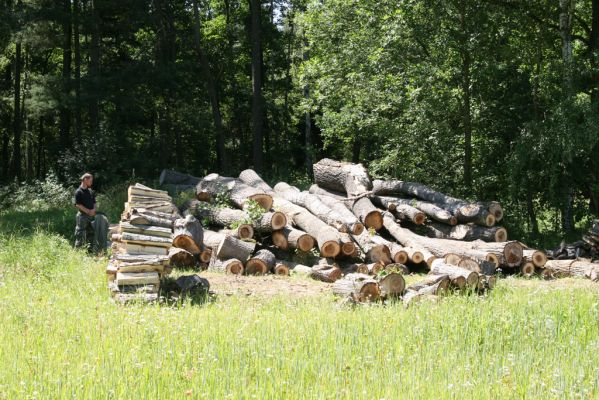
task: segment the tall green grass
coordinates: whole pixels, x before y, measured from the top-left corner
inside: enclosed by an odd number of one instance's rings
[[[531,283],[529,288],[514,287],[503,280],[488,297],[450,296],[437,303],[422,303],[406,310],[400,305],[356,307],[341,306],[330,295],[301,301],[285,295],[269,299],[249,297],[222,297],[198,307],[187,303],[174,306],[116,306],[109,301],[104,274],[106,259],[97,260],[70,248],[65,238],[36,230],[28,237],[3,235],[0,239],[0,399],[67,398],[191,398],[324,399],[424,399],[597,398],[599,394],[599,290],[572,282],[560,290],[540,281]]]

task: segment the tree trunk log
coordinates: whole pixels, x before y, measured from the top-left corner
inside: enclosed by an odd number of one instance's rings
[[[379,195],[410,195],[432,203],[450,212],[457,217],[458,221],[463,223],[472,222],[485,226],[492,226],[496,223],[494,215],[490,214],[487,209],[478,204],[470,203],[463,200],[454,198],[433,190],[426,186],[419,183],[410,182],[406,182],[398,180],[390,180],[386,181],[380,180],[374,180],[372,194]]]
[[[302,192],[284,182],[278,182],[274,188],[278,195],[294,204],[305,208],[324,222],[341,232],[348,232],[350,228],[349,224],[354,221],[346,221],[344,217],[334,209],[332,209],[319,199],[319,197],[306,192]]]
[[[544,267],[544,266],[548,260],[547,255],[542,251],[531,249],[524,249],[523,252],[523,258],[527,260],[529,260],[533,263],[535,267]]]
[[[282,229],[272,232],[272,240],[275,245],[283,250],[287,250],[288,248],[297,249],[307,252],[314,248],[316,243],[314,238],[305,232],[294,228],[290,226],[287,226]]]
[[[374,279],[367,275],[361,274],[348,274],[343,278],[334,283],[332,289],[333,293],[342,297],[349,297],[355,301],[362,302],[371,302],[378,301],[381,296],[381,291],[378,282]]]
[[[210,200],[220,193],[228,193],[230,200],[238,207],[242,209],[246,208],[248,200],[254,200],[264,209],[269,211],[272,207],[272,196],[266,193],[262,190],[248,185],[243,182],[239,179],[228,177],[223,177],[214,173],[208,175],[201,180],[196,189],[197,198],[200,200]]]
[[[309,211],[286,200],[277,195],[256,173],[250,170],[246,170],[242,172],[243,178],[244,179],[272,196],[275,207],[279,210],[287,215],[293,222],[297,226],[316,239],[321,255],[328,257],[336,257],[340,252],[341,248],[340,243],[340,239],[338,231],[328,225],[310,213]]]
[[[325,158],[321,160],[313,165],[314,179],[316,184],[323,188],[330,189],[336,191],[347,193],[349,197],[359,195],[371,190],[372,184],[367,171],[362,164],[354,164],[337,161]]]
[[[246,274],[251,275],[263,275],[270,271],[274,269],[276,264],[276,258],[274,254],[268,250],[262,249],[258,251],[246,262],[245,269]]]
[[[585,277],[592,280],[597,280],[599,276],[599,264],[590,262],[590,260],[548,260],[543,269],[550,271],[554,277]]]
[[[168,256],[171,264],[178,267],[194,267],[197,263],[196,259],[193,254],[183,248],[171,247],[169,250]]]
[[[316,269],[312,266],[312,271],[309,276],[313,279],[328,283],[332,283],[336,281],[341,278],[342,274],[341,269],[337,266],[333,265],[325,268],[320,268]]]
[[[342,201],[337,199],[329,196],[317,195],[320,200],[330,208],[334,210],[341,215],[344,220],[348,226],[350,234],[360,234],[364,230],[364,226],[354,214],[347,205],[353,202],[348,200]]]
[[[372,236],[365,230],[361,235],[352,235],[352,237],[361,249],[366,261],[373,263],[380,262],[384,265],[391,263],[391,256],[390,251],[384,240],[380,241],[379,239],[372,239],[377,235]]]
[[[239,260],[234,258],[230,258],[226,260],[222,260],[217,257],[215,252],[213,252],[207,269],[217,272],[235,275],[239,275],[243,274],[244,270],[243,263]]]
[[[250,256],[254,251],[256,245],[254,242],[244,241],[241,240],[226,234],[218,246],[216,252],[216,256],[221,259],[235,258],[243,262],[247,261]]]
[[[142,212],[141,210],[133,209],[129,214],[129,223],[133,225],[149,225],[168,228],[173,230],[174,221],[170,219],[162,218],[146,212]]]
[[[312,184],[309,189],[309,193],[321,196],[328,197],[332,198],[338,201],[345,202],[347,201],[347,197],[345,193],[343,192],[338,192],[329,190],[322,188],[316,184]]]
[[[416,225],[423,225],[426,220],[426,215],[418,209],[408,205],[398,204],[394,212],[394,214],[401,220],[408,220],[412,222]]]
[[[403,297],[403,301],[406,308],[411,304],[416,301],[420,300],[426,297],[431,297],[435,298],[438,293],[445,291],[442,287],[444,281],[440,281],[431,285],[425,286],[417,291],[408,289]]]
[[[382,217],[380,212],[372,203],[368,198],[364,197],[355,201],[352,206],[352,210],[354,214],[366,227],[371,228],[378,230],[382,228],[383,224]]]
[[[466,279],[466,283],[468,286],[475,287],[478,282],[478,273],[459,267],[447,264],[442,259],[438,259],[433,261],[431,267],[431,272],[435,274],[448,274],[451,280],[455,278],[460,276]]]
[[[448,290],[450,281],[449,275],[445,274],[439,274],[437,275],[428,275],[423,279],[412,284],[407,287],[407,290],[418,291],[426,287],[434,285],[438,283],[441,283],[438,288],[440,290]]]
[[[427,224],[428,236],[433,238],[446,239],[461,240],[468,241],[481,240],[489,242],[503,242],[507,241],[507,230],[502,227],[490,227],[490,228],[474,225],[468,225],[462,224],[453,226],[449,226],[444,224],[431,222],[433,223]]]
[[[201,224],[193,215],[187,215],[185,218],[177,219],[174,224],[174,230],[172,244],[176,247],[182,248],[197,256],[203,249],[203,229]]]
[[[204,236],[203,240],[205,246],[214,250],[216,250],[226,235],[222,233],[209,230],[204,230]]]
[[[398,297],[402,295],[404,291],[405,287],[405,281],[402,275],[403,274],[392,272],[380,278],[378,284],[383,298],[389,298]]]
[[[398,205],[408,205],[420,210],[433,220],[450,225],[457,225],[457,218],[448,211],[438,206],[433,203],[422,201],[415,199],[408,199],[395,197],[381,196],[372,196],[373,203],[377,204],[383,204],[385,208],[391,211],[395,211]]]

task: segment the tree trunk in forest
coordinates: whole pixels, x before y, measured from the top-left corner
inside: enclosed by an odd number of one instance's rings
[[[569,109],[573,94],[572,78],[573,72],[572,47],[572,22],[575,5],[575,0],[560,0],[559,30],[562,41],[563,84],[563,91],[564,101]],[[574,196],[571,179],[566,175],[564,178],[564,200],[562,204],[562,228],[564,232],[569,233],[574,229],[573,214],[573,196]],[[562,116],[564,126],[565,134],[570,136],[572,127],[570,120],[570,115]],[[566,164],[571,164],[572,160],[565,160]]]
[[[304,122],[305,126],[304,131],[305,161],[306,169],[308,176],[312,176],[313,172],[312,136],[311,121],[312,121],[310,109],[309,107],[304,114]],[[305,63],[309,58],[309,47],[308,42],[304,33],[303,40],[304,49],[302,58]],[[310,88],[309,84],[305,84],[303,90],[303,96],[305,101],[308,102],[310,95]]]
[[[81,103],[81,63],[80,40],[80,0],[73,0],[73,29],[75,73],[75,134],[76,140],[80,142],[82,138],[82,126]]]
[[[249,0],[250,6],[250,17],[251,23],[250,32],[251,54],[252,88],[252,120],[253,142],[252,150],[254,167],[259,173],[262,169],[263,155],[263,109],[262,86],[262,54],[261,31],[261,0]]]
[[[99,0],[91,0],[91,35],[89,63],[89,75],[91,82],[88,92],[89,102],[89,112],[90,136],[95,138],[99,134],[100,126],[99,96],[98,95],[100,88],[100,40],[100,17],[98,9],[98,4]]]
[[[222,117],[220,109],[220,104],[217,85],[211,70],[209,62],[201,44],[201,29],[200,18],[197,0],[193,0],[194,26],[194,44],[199,58],[202,71],[206,81],[208,91],[208,95],[210,99],[212,114],[216,138],[216,148],[217,164],[221,172],[225,171],[228,167],[228,163],[226,156],[224,134],[224,130],[222,122]]]
[[[20,181],[21,179],[21,144],[22,124],[20,108],[21,106],[21,72],[22,62],[21,57],[22,45],[20,41],[17,41],[15,48],[15,59],[14,66],[15,64],[14,83],[14,103],[13,126],[13,145],[12,166],[12,170],[10,175]]]
[[[459,8],[460,36],[460,50],[462,59],[461,74],[462,108],[462,126],[464,133],[464,183],[467,190],[470,190],[472,186],[472,127],[471,104],[471,55],[469,47],[470,37],[467,24],[466,7],[466,3],[462,1]]]
[[[64,98],[61,103],[60,112],[60,147],[63,151],[70,147],[71,111],[67,101],[70,97],[71,83],[72,43],[71,0],[62,0],[62,32],[63,36],[62,51],[62,89]]]
[[[526,198],[527,212],[529,219],[531,233],[534,237],[538,237],[539,233],[538,224],[534,207],[532,191],[531,184],[526,189]]]

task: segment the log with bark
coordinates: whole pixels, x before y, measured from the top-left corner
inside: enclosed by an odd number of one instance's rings
[[[154,189],[138,183],[135,184],[128,187],[128,197],[136,196],[140,196],[156,198],[163,199],[163,200],[171,202],[172,200],[171,196],[166,191]]]
[[[357,257],[358,250],[350,234],[346,233],[341,233],[340,235],[341,249],[340,256],[351,257]]]
[[[254,228],[252,224],[248,222],[249,218],[246,212],[242,210],[224,207],[216,208],[206,202],[195,200],[188,204],[186,212],[192,214],[200,219],[207,219],[211,225],[226,227],[231,229],[236,237],[243,239],[251,239],[254,235]]]
[[[204,231],[204,235],[203,240],[205,246],[211,249],[216,250],[226,235],[223,233],[217,232],[210,230],[205,229]]]
[[[342,232],[348,232],[356,230],[355,226],[349,226],[355,221],[355,217],[350,221],[346,220],[343,215],[328,206],[317,196],[304,191],[304,193],[295,187],[291,186],[284,182],[280,182],[275,185],[274,189],[277,194],[284,199],[292,203],[307,209],[313,214],[329,225]]]
[[[305,232],[294,228],[290,226],[287,226],[279,230],[273,232],[271,237],[274,245],[284,250],[289,248],[294,249],[298,249],[305,252],[312,250],[316,244],[314,238]]]
[[[276,258],[274,254],[270,251],[266,249],[261,249],[254,254],[245,264],[245,270],[246,274],[251,275],[263,275],[270,271],[274,270],[276,263]]]
[[[352,211],[357,218],[368,228],[372,228],[378,230],[382,228],[383,224],[381,212],[377,209],[367,197],[363,197],[355,201],[352,206]]]
[[[334,257],[340,254],[341,249],[339,232],[335,229],[331,227],[302,207],[292,203],[282,198],[256,174],[250,170],[246,170],[242,173],[244,179],[254,184],[253,188],[256,188],[271,195],[275,208],[280,211],[286,214],[289,219],[297,226],[310,235],[315,238],[322,257]]]
[[[435,296],[448,290],[450,280],[448,275],[430,275],[425,279],[409,286],[406,291],[406,293],[403,298],[404,304],[407,308],[412,303],[425,297],[430,296]]]
[[[235,258],[243,262],[247,261],[250,256],[254,251],[256,244],[255,242],[241,240],[234,237],[230,235],[225,235],[218,246],[216,250],[216,256],[221,259]]]
[[[431,203],[450,212],[455,215],[459,222],[465,223],[470,222],[485,226],[493,226],[495,223],[495,216],[489,212],[487,208],[479,204],[467,202],[463,200],[454,198],[434,190],[422,184],[413,182],[408,182],[397,180],[374,180],[372,192],[376,195],[410,195]]]
[[[367,230],[358,235],[352,235],[352,237],[361,250],[364,256],[364,259],[372,263],[380,262],[384,265],[389,264],[392,260],[390,251],[385,242],[373,239],[376,235],[371,235]]]
[[[190,252],[183,248],[171,247],[169,250],[168,256],[171,264],[178,267],[194,267],[197,263],[196,257]]]
[[[112,241],[116,242],[120,242],[136,244],[146,246],[151,246],[165,248],[167,249],[171,247],[171,239],[163,237],[151,236],[126,232],[119,234],[112,234]]]
[[[372,196],[371,199],[373,204],[388,210],[398,216],[398,218],[408,220],[417,225],[422,225],[426,220],[426,215],[420,210],[412,206],[411,204],[394,201],[395,198],[383,196]]]
[[[461,240],[468,241],[481,240],[489,242],[507,242],[507,230],[502,227],[486,227],[470,224],[462,224],[453,226],[449,226],[444,224],[431,222],[426,225],[428,236],[433,238],[446,239]]]
[[[348,197],[357,196],[369,191],[373,187],[366,168],[361,164],[355,164],[337,161],[325,158],[313,164],[313,170],[315,183],[321,187],[335,191],[347,193]]]
[[[405,281],[401,273],[391,272],[379,278],[378,282],[382,298],[392,298],[401,296],[403,294],[405,287]]]
[[[360,274],[347,274],[344,278],[337,281],[333,284],[332,289],[333,293],[341,297],[348,297],[359,302],[369,302],[378,301],[381,296],[381,291],[378,282],[368,275]]]
[[[242,209],[246,208],[249,200],[256,201],[264,210],[271,210],[273,201],[271,196],[260,189],[246,184],[239,179],[228,177],[224,177],[214,173],[206,176],[197,184],[196,193],[198,200],[208,201],[220,194],[226,194],[235,205]]]
[[[321,187],[316,184],[312,184],[308,190],[310,193],[324,197],[329,197],[341,202],[347,202],[348,198],[344,192],[338,192],[325,189]]]
[[[451,280],[455,279],[457,277],[461,277],[465,278],[467,286],[475,287],[478,283],[478,273],[453,265],[447,264],[442,259],[438,259],[433,261],[431,267],[431,273],[440,275],[444,274],[448,275]]]
[[[343,275],[346,275],[350,273],[357,273],[368,274],[369,269],[367,264],[359,262],[355,263],[343,263],[339,265],[343,273]]]
[[[530,261],[534,264],[535,267],[544,267],[548,259],[546,254],[543,251],[531,249],[524,249],[523,252],[523,258]]]
[[[599,263],[593,263],[588,259],[581,259],[579,260],[548,260],[544,266],[545,270],[550,272],[555,277],[584,277],[592,280],[597,281],[599,277]]]
[[[309,276],[313,279],[328,283],[332,283],[336,281],[342,277],[342,270],[338,266],[334,265],[330,265],[326,267],[320,266],[318,268],[312,267],[312,270]]]
[[[242,275],[244,272],[244,268],[243,263],[239,260],[235,258],[231,258],[224,260],[222,260],[217,257],[215,252],[213,252],[208,265],[208,270],[229,274],[236,275]]]
[[[203,229],[201,224],[193,215],[187,215],[185,218],[177,219],[174,224],[174,230],[172,242],[173,246],[184,249],[197,256],[204,248],[203,241]]]
[[[446,224],[453,225],[457,225],[457,218],[448,211],[442,208],[437,206],[433,203],[422,201],[415,199],[409,199],[385,196],[371,196],[373,203],[390,211],[396,211],[398,207],[402,205],[406,206],[410,206],[419,210],[433,220]]]
[[[328,196],[317,195],[320,200],[330,208],[334,210],[341,215],[346,222],[349,228],[349,232],[353,234],[359,234],[363,232],[364,226],[354,214],[348,206],[352,205],[354,201],[346,200],[342,201],[332,197]]]

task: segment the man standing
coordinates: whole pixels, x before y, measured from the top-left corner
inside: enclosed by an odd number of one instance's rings
[[[93,183],[93,176],[89,173],[85,173],[80,179],[81,183],[75,194],[75,207],[79,210],[76,217],[75,244],[76,247],[80,247],[88,245],[92,242],[94,234],[93,222],[96,214],[96,202],[94,193],[90,190]]]

